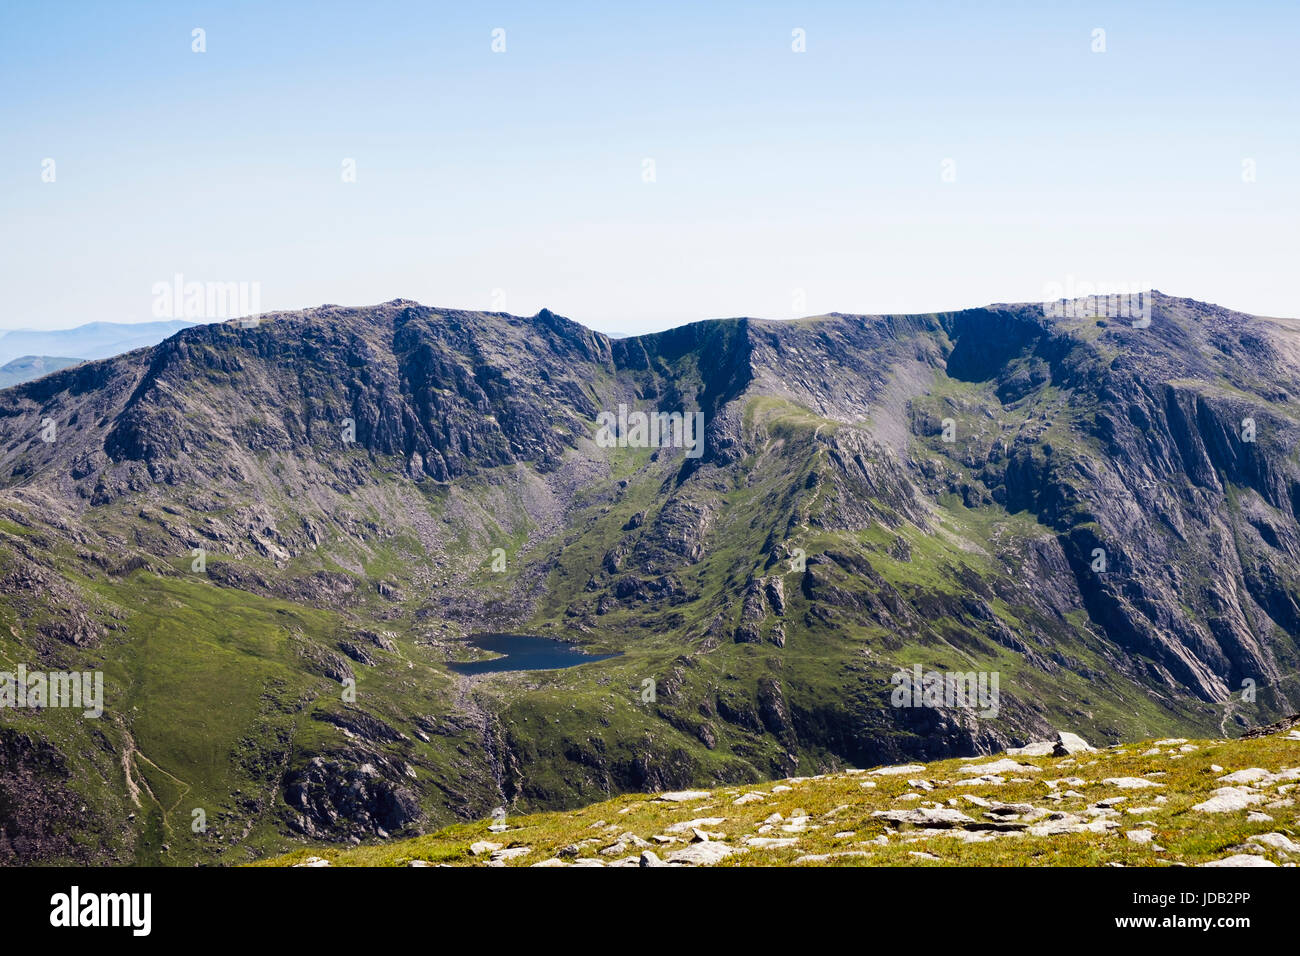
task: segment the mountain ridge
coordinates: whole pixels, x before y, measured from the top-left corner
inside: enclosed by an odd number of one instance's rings
[[[9,794],[12,820],[85,803],[106,859],[233,861],[301,839],[377,839],[483,813],[486,806],[563,807],[602,793],[772,778],[800,769],[993,752],[1065,724],[1109,742],[1171,731],[1241,730],[1293,710],[1300,616],[1299,351],[1285,323],[1153,293],[1149,328],[1097,315],[1053,319],[1033,303],[914,315],[712,320],[616,340],[543,309],[534,317],[429,308],[403,299],[364,308],[329,306],[183,330],[152,348],[60,371],[0,393],[0,622],[5,659],[103,667],[112,702],[103,724],[87,728],[47,710],[4,727],[13,777],[61,762],[67,773],[45,798],[20,787]],[[567,671],[467,679],[446,670],[469,632],[506,629],[569,639],[623,656]],[[989,720],[959,708],[891,708],[889,674],[912,665],[1002,674],[1001,714]],[[705,414],[704,454],[692,460],[679,448],[601,448],[594,440],[596,415],[619,407]],[[184,803],[199,798],[219,825],[208,839],[187,838]],[[52,836],[24,858],[66,859],[71,850]],[[113,824],[125,802],[146,822]],[[356,680],[356,701],[339,697],[340,681]]]

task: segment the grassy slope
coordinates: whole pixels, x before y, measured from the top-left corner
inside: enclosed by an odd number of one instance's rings
[[[371,648],[375,667],[352,664],[359,699],[370,713],[401,727],[413,715],[451,714],[456,682],[442,667],[442,650],[415,644],[405,619],[385,621],[374,614],[382,602],[361,583],[359,601],[345,613],[218,586],[204,575],[189,572],[189,555],[175,559],[166,575],[143,570],[114,575],[78,561],[65,545],[55,556],[70,581],[95,605],[110,608],[118,624],[97,649],[77,651],[77,665],[104,671],[106,712],[98,721],[60,710],[4,712],[5,725],[46,737],[63,752],[90,762],[93,772],[77,774],[70,783],[100,817],[122,821],[119,830],[85,835],[85,842],[121,862],[156,864],[244,861],[254,854],[283,851],[294,844],[284,834],[279,785],[283,772],[302,763],[304,753],[324,753],[345,742],[343,732],[314,715],[347,710],[338,685],[310,662],[362,624],[386,630],[396,638],[395,654]],[[430,819],[446,823],[479,785],[489,786],[481,760],[462,757],[480,743],[473,729],[383,747],[396,757],[420,757],[420,773],[464,785],[457,793],[429,789],[424,804]],[[8,600],[0,602],[0,664],[35,666],[35,656],[18,636],[41,617],[18,618]],[[374,577],[410,563],[411,554],[391,540],[357,555]],[[105,536],[122,534],[119,517],[106,511],[97,516]],[[241,567],[269,574],[276,571],[269,561],[244,556]],[[197,808],[206,814],[207,832],[195,833],[190,826]],[[325,554],[296,571],[332,568]],[[217,552],[207,559],[211,570],[229,558]],[[5,532],[31,534],[13,524]]]

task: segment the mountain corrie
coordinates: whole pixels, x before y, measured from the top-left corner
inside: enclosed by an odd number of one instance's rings
[[[703,412],[629,411],[629,405],[620,402],[617,412],[603,411],[598,414],[595,443],[602,448],[683,448],[688,459],[699,459],[704,453],[705,416]]]

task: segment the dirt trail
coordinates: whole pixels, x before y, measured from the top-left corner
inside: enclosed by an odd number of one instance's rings
[[[122,757],[122,763],[128,794],[135,806],[142,806],[140,795],[144,793],[163,810],[164,817],[175,809],[192,789],[189,784],[158,766],[138,749],[131,734],[124,731],[124,747]],[[164,807],[150,787],[146,777],[138,771],[138,762],[146,763],[156,771],[174,781],[180,787],[180,793],[175,802],[169,807]]]

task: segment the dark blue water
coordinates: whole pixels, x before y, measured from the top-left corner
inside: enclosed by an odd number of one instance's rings
[[[456,672],[468,675],[516,671],[560,669],[619,656],[615,654],[594,655],[585,653],[573,643],[542,637],[493,633],[470,635],[466,642],[478,648],[506,656],[487,660],[463,663],[448,663],[449,667]]]

